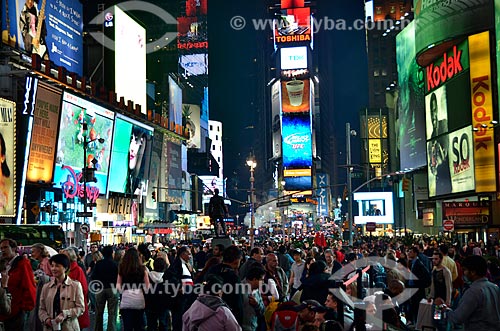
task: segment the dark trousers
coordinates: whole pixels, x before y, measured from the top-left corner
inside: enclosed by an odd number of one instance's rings
[[[227,235],[225,226],[224,217],[225,216],[222,216],[212,217],[211,221],[214,226],[214,232],[216,237],[220,236],[219,235],[218,227],[217,223],[219,223],[221,225],[223,232],[223,236],[225,236]]]
[[[171,324],[170,311],[167,309],[146,309],[147,323],[147,331],[155,331],[157,330],[162,331],[166,331],[171,330]]]
[[[121,309],[121,314],[123,322],[123,331],[145,331],[144,309]]]
[[[4,326],[6,331],[13,330],[24,330],[25,321],[26,317],[26,313],[22,311],[15,316],[5,321],[4,322]]]
[[[95,318],[94,331],[103,331],[103,316],[106,304],[107,302],[108,312],[108,316],[107,331],[116,331],[116,323],[118,308],[119,301],[118,296],[114,290],[110,288],[101,290],[103,291],[95,294],[96,304],[96,313]]]

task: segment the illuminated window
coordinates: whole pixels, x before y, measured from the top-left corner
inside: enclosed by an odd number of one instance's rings
[[[375,11],[377,15],[383,14],[382,13],[382,7],[378,6],[375,8]]]
[[[378,77],[379,75],[379,70],[374,70],[373,75],[374,77]]]
[[[391,14],[395,14],[396,12],[396,6],[390,6],[390,12]]]

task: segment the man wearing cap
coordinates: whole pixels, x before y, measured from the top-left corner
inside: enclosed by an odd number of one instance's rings
[[[319,303],[318,301],[314,300],[305,300],[299,305],[294,309],[298,312],[299,330],[300,330],[306,325],[314,325],[315,320],[316,312],[326,312],[326,308]]]

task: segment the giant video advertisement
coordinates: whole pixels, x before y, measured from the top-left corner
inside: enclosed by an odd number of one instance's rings
[[[16,195],[16,163],[15,159],[16,143],[15,131],[16,131],[16,103],[6,99],[0,98],[0,217],[15,217]]]
[[[189,137],[186,143],[187,148],[193,148],[197,149],[201,147],[201,130],[200,121],[201,111],[200,106],[192,104],[182,104],[183,110],[187,116],[185,126],[189,134]]]
[[[302,7],[300,8],[295,8],[283,9],[277,14],[278,18],[274,20],[274,39],[275,47],[289,45],[304,43],[310,43],[312,39],[311,16],[311,12],[309,7]]]
[[[312,166],[312,148],[311,125],[310,114],[304,114],[284,115],[282,118],[283,153],[283,166],[286,168],[308,168]]]
[[[143,196],[147,194],[148,186],[148,177],[152,152],[154,128],[140,122],[119,114],[116,115],[113,142],[113,147],[111,155],[111,166],[110,166],[108,190],[110,192],[129,194],[136,196]]]
[[[126,100],[130,100],[137,104],[141,105],[141,113],[146,114],[147,110],[146,77],[146,30],[138,23],[117,6],[114,7],[115,37],[115,91],[118,98],[122,97]]]
[[[81,188],[79,184],[82,167],[96,167],[95,173],[96,183],[89,183],[88,187],[95,187],[94,194],[106,194],[111,150],[111,141],[113,132],[114,112],[72,94],[64,92],[62,105],[54,175],[54,187],[62,188],[69,197],[76,196]],[[84,160],[84,150],[85,140],[82,122],[87,123],[87,160]],[[103,144],[98,142],[99,137],[105,140]],[[90,161],[95,160],[95,165]]]
[[[4,0],[2,4],[2,42],[12,47],[23,50],[30,54],[35,53],[59,66],[65,67],[68,71],[83,75],[83,14],[81,1],[75,0],[67,0],[63,1],[53,0],[26,1],[21,0]],[[41,16],[45,16],[43,22],[37,19]],[[40,39],[40,43],[33,42]]]
[[[273,158],[277,158],[281,157],[282,153],[281,128],[281,117],[280,113],[281,107],[281,95],[280,82],[278,79],[271,87],[271,101],[272,123],[272,132]]]
[[[456,36],[469,35],[478,31],[490,29],[493,23],[493,10],[491,0],[472,0],[450,1],[422,0],[414,0],[414,8],[416,27],[415,41],[417,52],[422,51],[432,44],[437,44],[444,40],[448,40]]]
[[[176,126],[182,126],[182,90],[178,84],[174,80],[171,76],[168,77],[169,91],[169,122]]]
[[[148,181],[146,204],[146,208],[151,209],[157,209],[158,205],[157,203],[158,199],[159,185],[160,170],[161,164],[161,158],[163,146],[163,134],[158,131],[154,131],[153,142],[151,152],[151,158],[149,172],[148,177]],[[153,199],[153,191],[156,198],[157,199]]]
[[[399,91],[397,103],[397,112],[398,116],[397,127],[397,137],[399,141],[398,145],[400,150],[400,169],[418,168],[426,165],[426,155],[425,122],[424,94],[423,81],[419,77],[420,69],[415,58],[416,54],[415,43],[415,23],[412,22],[396,36],[396,58],[397,62]]]
[[[168,135],[164,135],[162,154],[162,159],[161,163],[159,180],[161,189],[161,193],[158,193],[159,201],[175,204],[182,204],[182,158],[181,141]]]
[[[426,92],[425,101],[427,153],[429,197],[434,197],[474,190],[475,186],[474,173],[474,149],[472,145],[472,128],[470,71],[469,62],[469,44],[467,38],[464,38],[441,55],[432,63],[425,68],[425,81],[424,88]]]
[[[33,124],[28,162],[26,178],[27,182],[36,182],[51,183],[53,180],[54,166],[54,161],[56,153],[57,137],[59,122],[61,99],[61,91],[39,82],[36,94],[35,106],[33,114],[34,119]]]

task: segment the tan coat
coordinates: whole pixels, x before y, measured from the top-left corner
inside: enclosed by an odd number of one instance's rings
[[[77,318],[78,316],[82,315],[85,309],[84,297],[82,287],[79,282],[67,277],[61,286],[60,294],[61,304],[61,309],[66,317],[61,327],[62,331],[79,331],[80,329]],[[57,285],[54,279],[51,279],[48,283],[43,286],[40,297],[40,306],[38,315],[44,326],[44,330],[49,331],[53,329],[46,326],[44,321],[48,318],[56,318],[53,314],[53,302],[57,289]]]

